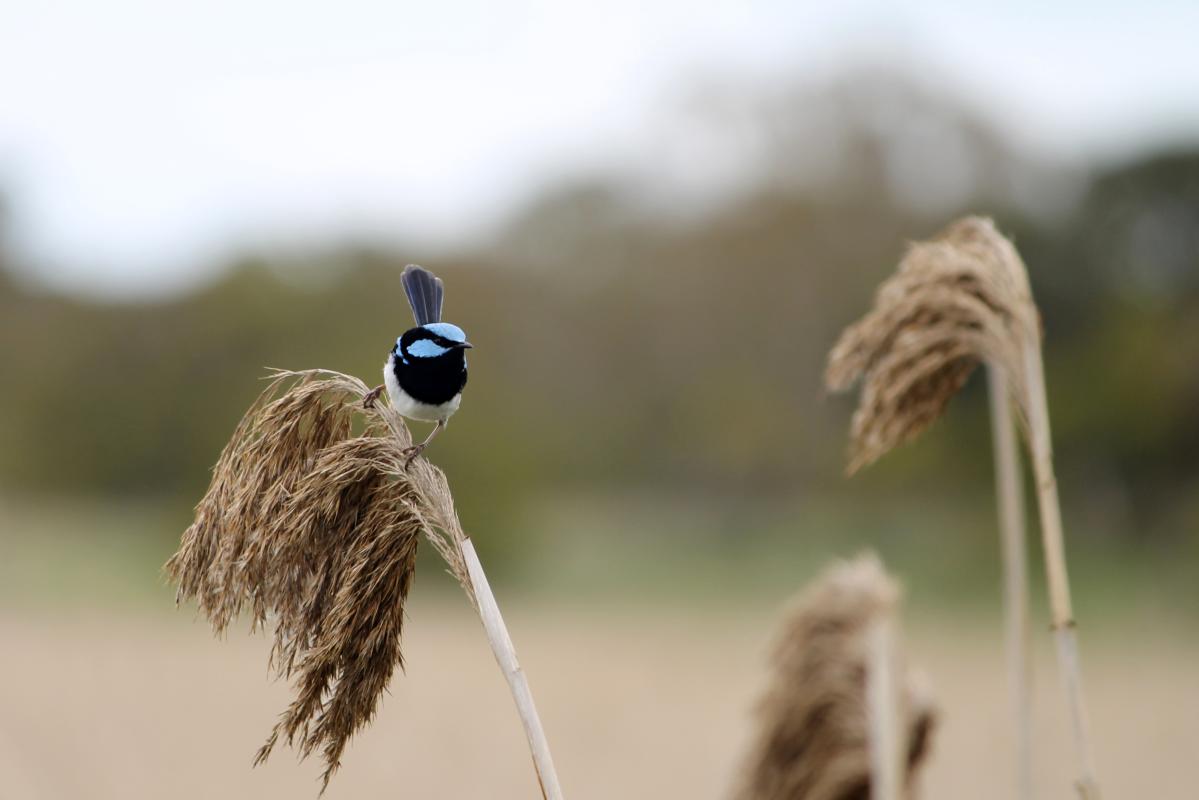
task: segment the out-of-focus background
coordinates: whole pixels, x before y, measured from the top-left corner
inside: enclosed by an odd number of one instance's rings
[[[420,262],[446,279],[446,312],[475,342],[465,405],[428,454],[449,473],[462,517],[493,574],[572,797],[724,797],[735,773],[773,624],[784,601],[830,559],[873,547],[906,584],[912,654],[938,690],[943,715],[927,782],[928,797],[1011,797],[989,431],[982,381],[975,378],[928,435],[851,480],[842,475],[851,400],[822,391],[823,359],[841,329],[864,311],[906,246],[966,212],[990,213],[1023,253],[1044,319],[1050,404],[1100,772],[1112,797],[1191,797],[1187,769],[1199,743],[1199,696],[1194,679],[1199,607],[1199,5],[1176,3],[1106,4],[786,3],[229,4],[63,1],[0,9],[0,798],[315,796],[318,764],[293,765],[286,750],[253,772],[249,759],[286,701],[286,687],[266,680],[266,642],[237,632],[216,643],[159,575],[207,484],[208,470],[269,367],[340,369],[376,383],[387,349],[412,320],[398,282],[403,264]],[[527,797],[535,791],[515,714],[469,610],[431,556],[418,574],[405,676],[395,679],[376,726],[357,738],[328,797]],[[1064,796],[1070,773],[1062,702],[1046,640],[1038,657],[1038,777],[1046,796]]]

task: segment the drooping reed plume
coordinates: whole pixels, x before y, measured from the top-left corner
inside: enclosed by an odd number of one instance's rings
[[[445,475],[422,457],[407,465],[411,437],[401,417],[386,403],[365,408],[361,400],[369,388],[358,379],[332,372],[278,372],[239,424],[214,469],[211,484],[166,571],[178,585],[178,600],[194,599],[219,635],[241,612],[248,612],[253,628],[273,628],[272,668],[281,676],[294,679],[295,694],[254,761],[263,762],[281,737],[306,757],[318,749],[326,762],[321,788],[327,787],[349,738],[372,720],[380,697],[396,667],[402,667],[401,638],[406,598],[413,582],[417,547],[423,537],[439,552],[475,607],[495,605],[471,544],[460,525]],[[560,796],[549,753],[523,673],[512,685],[548,798]],[[515,663],[515,653],[497,612],[483,615],[484,625],[500,664]]]
[[[1015,248],[986,218],[970,217],[958,221],[931,240],[912,245],[895,274],[880,286],[871,312],[845,331],[830,355],[825,381],[832,390],[844,390],[861,381],[860,401],[852,421],[849,469],[852,473],[929,428],[978,364],[989,366],[1001,528],[1004,544],[1011,678],[1015,693],[1020,791],[1029,796],[1029,713],[1026,636],[1028,615],[1022,506],[1011,411],[1014,407],[1030,451],[1037,483],[1043,547],[1055,630],[1080,762],[1078,787],[1085,798],[1099,796],[1088,739],[1065,557],[1060,510],[1052,464],[1051,443],[1042,361],[1040,318],[1030,292],[1026,269]]]
[[[1023,266],[1013,250],[987,219],[969,218],[956,223],[934,239],[912,245],[895,275],[880,285],[872,311],[845,331],[830,354],[825,383],[835,391],[844,391],[861,381],[861,398],[852,422],[849,469],[852,473],[878,459],[895,446],[915,438],[933,423],[980,363],[996,364],[1013,378],[1012,393],[1018,398],[1025,395],[1022,361],[1023,344],[1027,336],[1037,337],[1038,320]]]
[[[758,729],[735,794],[735,800],[866,800],[872,797],[916,797],[918,772],[928,751],[935,716],[929,696],[918,677],[904,667],[896,643],[895,629],[899,590],[872,555],[831,566],[798,599],[782,623],[772,657],[773,674],[758,707]]]

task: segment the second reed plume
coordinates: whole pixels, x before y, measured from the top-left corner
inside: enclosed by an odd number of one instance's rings
[[[1052,618],[1078,756],[1078,790],[1088,800],[1099,797],[1080,676],[1077,640],[1066,565],[1061,512],[1053,466],[1050,427],[1042,359],[1040,317],[1031,294],[1026,268],[1012,243],[999,233],[989,219],[970,217],[957,221],[931,240],[912,245],[895,274],[880,286],[872,311],[844,332],[830,355],[826,381],[831,390],[844,390],[861,382],[860,402],[851,425],[850,472],[873,462],[897,445],[916,437],[936,420],[976,367],[985,363],[991,375],[1001,529],[1004,539],[1012,678],[1018,722],[1020,787],[1024,798],[1030,793],[1027,653],[1023,641],[1028,624],[1021,501],[1010,410],[1014,408],[1030,454],[1035,477]]]

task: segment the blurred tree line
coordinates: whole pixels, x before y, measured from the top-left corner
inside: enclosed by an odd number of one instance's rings
[[[961,212],[991,213],[1024,254],[1047,330],[1048,380],[1065,496],[1105,533],[1149,540],[1195,535],[1199,518],[1199,149],[1179,149],[1083,173],[1033,161],[1007,146],[982,122],[937,93],[877,75],[857,76],[821,90],[785,86],[768,94],[737,87],[700,93],[667,112],[673,136],[745,153],[741,184],[675,196],[662,186],[696,165],[684,162],[639,175],[583,175],[548,188],[487,245],[423,261],[447,280],[447,317],[465,326],[474,344],[467,401],[430,454],[452,474],[465,517],[507,530],[542,493],[583,488],[769,497],[816,491],[840,482],[850,401],[828,399],[821,388],[824,356],[841,329],[868,308],[875,285],[893,270],[907,240],[929,236]],[[199,499],[216,456],[270,367],[341,369],[376,384],[386,351],[411,320],[397,277],[412,253],[368,245],[286,256],[250,256],[226,266],[211,284],[184,296],[160,301],[106,302],[50,294],[28,281],[0,243],[0,485],[4,492],[170,498],[184,508]],[[950,490],[988,491],[990,458],[984,399],[976,381],[923,443],[872,470],[872,490],[901,493],[921,475]]]

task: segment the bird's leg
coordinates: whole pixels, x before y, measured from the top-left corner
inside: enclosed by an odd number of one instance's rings
[[[446,424],[444,420],[439,420],[433,429],[423,442],[407,448],[404,452],[408,455],[404,465],[406,470],[414,460],[421,454],[440,430],[444,428]]]
[[[378,398],[386,386],[381,384],[370,391],[363,398],[363,408],[370,408]]]

